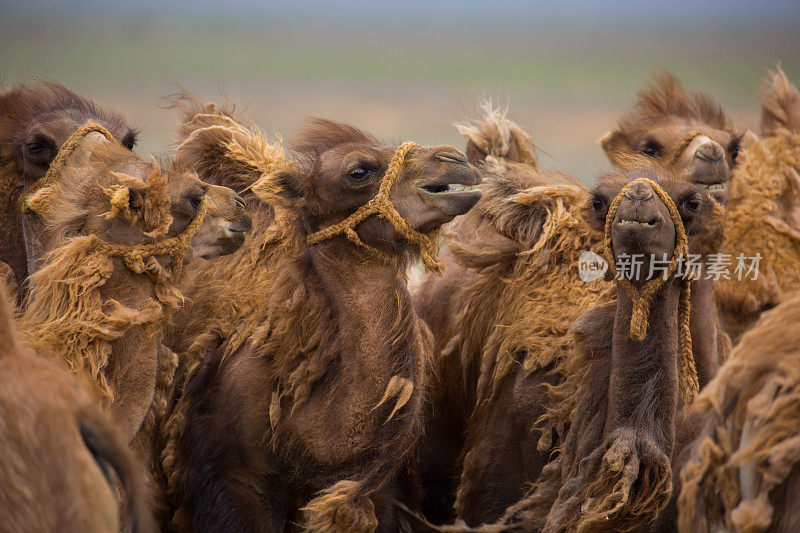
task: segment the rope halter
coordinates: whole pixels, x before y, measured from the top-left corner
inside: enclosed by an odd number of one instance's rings
[[[316,244],[340,234],[344,234],[347,238],[356,244],[378,255],[387,256],[387,254],[363,242],[355,231],[355,227],[370,216],[376,215],[389,221],[398,233],[406,239],[419,247],[421,259],[427,271],[441,272],[443,266],[438,258],[438,230],[426,235],[416,231],[403,219],[390,200],[391,189],[401,172],[406,156],[417,144],[413,142],[406,142],[399,146],[392,157],[382,180],[378,193],[365,204],[348,217],[340,222],[316,232],[307,237],[307,242],[309,246]]]
[[[629,332],[630,338],[639,341],[644,340],[647,332],[650,307],[654,296],[675,272],[681,259],[688,256],[688,239],[678,209],[668,194],[655,182],[646,178],[639,178],[626,185],[615,198],[610,206],[605,225],[604,244],[610,271],[622,286],[632,301],[632,314]],[[614,219],[627,189],[639,182],[647,183],[655,192],[668,209],[676,231],[676,242],[670,263],[664,275],[651,279],[638,289],[627,279],[618,275],[613,253],[611,234]],[[692,350],[692,343],[690,325],[690,279],[685,277],[681,280],[681,286],[678,317],[679,323],[680,355],[680,393],[685,405],[690,403],[700,390]]]
[[[172,260],[170,279],[174,281],[180,277],[185,256],[190,246],[190,241],[202,224],[206,213],[206,201],[204,197],[197,211],[184,230],[175,236],[155,242],[129,245],[107,243],[96,237],[96,251],[112,257],[121,257],[127,267],[136,274],[146,273],[155,282],[163,284],[166,280],[166,275],[155,257],[169,254]],[[46,173],[22,199],[22,208],[24,212],[34,211],[29,201],[36,191],[51,184],[57,175],[65,169],[68,158],[72,155],[86,135],[95,132],[102,134],[109,142],[118,143],[112,134],[102,126],[97,124],[86,124],[75,131],[62,145]]]

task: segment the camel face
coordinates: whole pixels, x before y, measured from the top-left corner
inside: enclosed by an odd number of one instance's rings
[[[305,208],[311,216],[311,226],[315,230],[339,223],[377,195],[389,164],[398,147],[384,145],[372,137],[349,126],[319,119],[313,122],[294,144],[299,156],[298,162],[283,178],[283,188],[289,191],[296,190],[305,200]],[[482,194],[475,186],[480,182],[480,175],[476,168],[469,164],[464,154],[451,146],[422,147],[417,145],[407,153],[392,187],[389,198],[399,214],[413,229],[421,233],[432,231],[473,207]],[[371,246],[384,247],[403,247],[406,243],[389,222],[380,217],[372,216],[357,225],[356,231],[363,242]]]
[[[676,206],[689,240],[689,249],[691,254],[703,254],[718,250],[723,238],[722,226],[724,214],[723,207],[709,195],[704,187],[682,180],[668,173],[662,174],[651,169],[645,169],[625,174],[612,175],[602,178],[592,191],[589,200],[583,210],[583,216],[592,227],[603,232],[610,204],[629,182],[644,176],[658,183],[670,197]],[[637,182],[627,190],[617,210],[612,227],[612,241],[614,254],[618,259],[624,255],[630,257],[637,255],[643,256],[640,283],[647,281],[652,260],[660,260],[671,257],[675,246],[676,230],[667,207],[648,183]]]
[[[13,163],[25,188],[43,176],[63,143],[80,127],[90,122],[102,125],[130,151],[136,143],[136,134],[118,114],[105,112],[86,99],[82,98],[57,83],[45,82],[33,87],[18,86],[0,93],[0,153],[3,161]]]
[[[639,99],[632,110],[623,116],[616,129],[606,135],[599,141],[613,165],[630,170],[629,162],[644,156],[679,173],[689,181],[703,187],[720,203],[724,204],[728,201],[731,173],[736,164],[743,135],[736,132],[722,109],[707,96],[699,93],[687,93],[675,77],[668,74],[659,75],[648,89],[639,93]]]
[[[206,259],[210,259],[218,256],[231,254],[240,248],[245,240],[245,234],[252,229],[252,220],[245,210],[244,200],[232,190],[226,187],[203,184],[207,187],[205,192],[206,212],[204,221],[200,228],[191,240],[191,255]],[[194,202],[194,198],[189,198],[190,204]]]

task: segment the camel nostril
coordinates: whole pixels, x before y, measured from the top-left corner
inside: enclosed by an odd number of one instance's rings
[[[441,151],[436,153],[434,157],[439,160],[445,162],[454,163],[458,163],[466,165],[469,163],[465,155],[460,152],[448,151]]]
[[[694,157],[712,163],[718,163],[722,161],[725,155],[722,147],[718,143],[711,141],[699,145],[694,153]]]
[[[633,184],[625,190],[625,196],[630,200],[634,202],[645,202],[653,197],[653,192],[651,187],[645,183],[641,182]]]
[[[243,209],[246,207],[245,204],[244,200],[238,195],[235,194],[234,196],[234,200],[238,205],[240,207]]]

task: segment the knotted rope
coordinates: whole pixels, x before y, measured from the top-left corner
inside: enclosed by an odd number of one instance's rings
[[[647,332],[650,307],[654,296],[674,273],[681,259],[688,256],[688,239],[678,210],[671,198],[658,184],[646,178],[640,178],[626,185],[619,193],[610,206],[605,225],[604,247],[609,260],[609,269],[630,297],[633,307],[629,333],[631,338],[640,341],[644,340]],[[668,209],[676,231],[676,243],[669,266],[664,274],[648,281],[638,290],[629,280],[617,275],[612,246],[611,231],[616,213],[628,188],[641,181],[649,184]],[[700,389],[692,351],[692,343],[690,325],[690,278],[684,277],[681,283],[678,318],[679,322],[680,356],[680,394],[685,404],[690,404]]]
[[[380,186],[378,193],[350,216],[338,223],[311,234],[307,238],[307,245],[313,245],[343,233],[347,238],[356,244],[379,255],[385,256],[385,253],[364,243],[355,231],[355,227],[370,216],[376,215],[389,221],[398,233],[406,239],[419,247],[421,259],[427,271],[441,272],[443,266],[438,258],[438,231],[426,235],[416,231],[403,219],[394,206],[389,198],[392,187],[402,170],[406,155],[418,144],[411,142],[406,142],[397,148],[389,164]]]
[[[180,277],[185,256],[190,246],[190,241],[202,224],[206,213],[206,202],[204,197],[197,212],[183,231],[173,237],[156,242],[127,245],[106,243],[98,238],[96,251],[107,255],[121,257],[128,268],[136,274],[146,273],[154,282],[163,284],[167,281],[163,270],[156,260],[156,256],[169,255],[172,259],[170,279],[174,281]],[[30,190],[22,200],[23,211],[33,210],[25,200],[37,190],[50,184],[54,179],[66,166],[68,159],[77,148],[86,135],[93,132],[98,132],[111,142],[118,143],[112,134],[101,125],[91,123],[78,128],[61,146],[44,177],[36,182],[35,187]]]

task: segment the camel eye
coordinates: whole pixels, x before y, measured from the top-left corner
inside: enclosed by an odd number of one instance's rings
[[[698,210],[700,206],[700,202],[696,199],[689,199],[685,201],[684,201],[683,205],[687,210],[692,211],[696,211]]]
[[[730,157],[732,162],[736,161],[739,154],[739,148],[738,146],[734,146],[729,150],[730,154]]]
[[[26,148],[29,153],[36,155],[40,154],[46,151],[48,147],[44,143],[40,142],[33,142],[26,144]]]
[[[640,151],[644,154],[650,157],[660,157],[662,154],[662,147],[656,142],[651,141],[644,145],[644,147]]]
[[[595,197],[592,201],[592,207],[595,212],[598,212],[602,210],[605,204],[605,203],[601,198]]]
[[[373,171],[360,167],[350,171],[347,176],[349,180],[357,183],[361,183],[365,181],[371,177],[374,173]]]
[[[189,201],[193,208],[198,208],[202,202],[203,198],[203,195],[192,195],[189,199]]]

